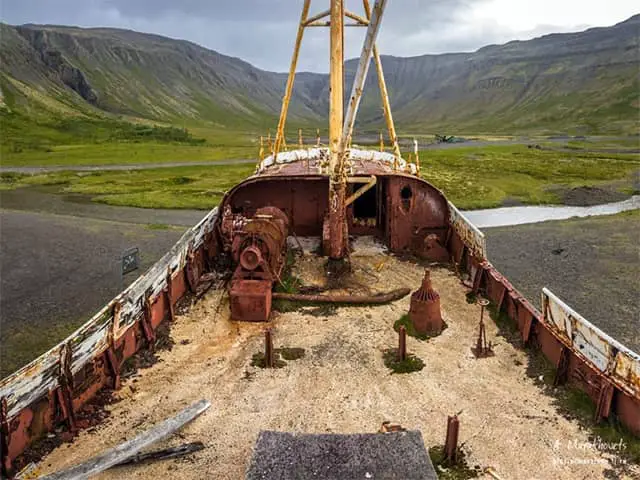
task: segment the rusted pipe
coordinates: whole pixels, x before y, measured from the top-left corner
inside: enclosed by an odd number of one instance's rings
[[[274,368],[274,354],[272,334],[272,330],[269,328],[265,330],[265,368]]]
[[[445,443],[445,458],[450,465],[455,465],[457,462],[458,436],[459,430],[459,421],[456,414],[453,416],[449,416],[447,420],[447,429]]]
[[[351,295],[323,295],[295,294],[280,292],[274,292],[272,298],[294,301],[321,303],[367,304],[382,304],[394,301],[404,297],[410,293],[410,288],[401,288],[385,293],[373,295],[349,296]]]
[[[406,330],[404,326],[400,326],[399,331],[399,346],[397,354],[397,361],[401,362],[405,361],[407,356],[406,345]]]

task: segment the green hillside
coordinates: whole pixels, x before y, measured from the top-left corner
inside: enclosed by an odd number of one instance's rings
[[[125,30],[38,25],[11,26],[0,23],[0,127],[2,131],[0,150],[4,164],[41,164],[51,154],[74,144],[78,161],[95,159],[94,146],[129,141],[144,161],[154,161],[224,157],[227,152],[213,149],[220,146],[239,147],[227,156],[255,156],[255,135],[275,128],[287,75],[260,70],[237,58],[228,57],[186,41]],[[445,132],[449,134],[624,134],[637,132],[639,111],[638,90],[640,14],[617,25],[578,33],[548,35],[531,40],[484,47],[476,52],[410,57],[382,57],[396,122],[403,133]],[[328,76],[304,72],[298,75],[290,112],[290,126],[323,127],[327,116]],[[360,129],[374,131],[383,126],[375,72],[372,68],[359,122]],[[346,65],[348,88],[357,62],[350,60]]]

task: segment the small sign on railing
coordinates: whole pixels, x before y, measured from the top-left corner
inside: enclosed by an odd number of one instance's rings
[[[139,247],[133,247],[128,249],[122,254],[121,267],[122,275],[125,275],[139,268]]]

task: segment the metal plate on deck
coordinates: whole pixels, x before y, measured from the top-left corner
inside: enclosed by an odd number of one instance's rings
[[[284,432],[261,431],[255,445],[252,459],[245,478],[249,480],[329,479],[354,480],[368,479],[437,480],[437,476],[423,442],[422,436],[419,431],[367,434],[296,434]]]

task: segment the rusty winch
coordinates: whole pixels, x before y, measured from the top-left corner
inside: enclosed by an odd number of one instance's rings
[[[232,277],[230,293],[231,314],[232,320],[255,321],[267,321],[270,315],[273,283],[280,278],[286,256],[286,241],[289,229],[289,221],[285,213],[275,207],[264,207],[257,210],[252,218],[232,214],[230,210],[225,212],[222,223],[222,233],[227,247],[230,251],[235,269]]]

